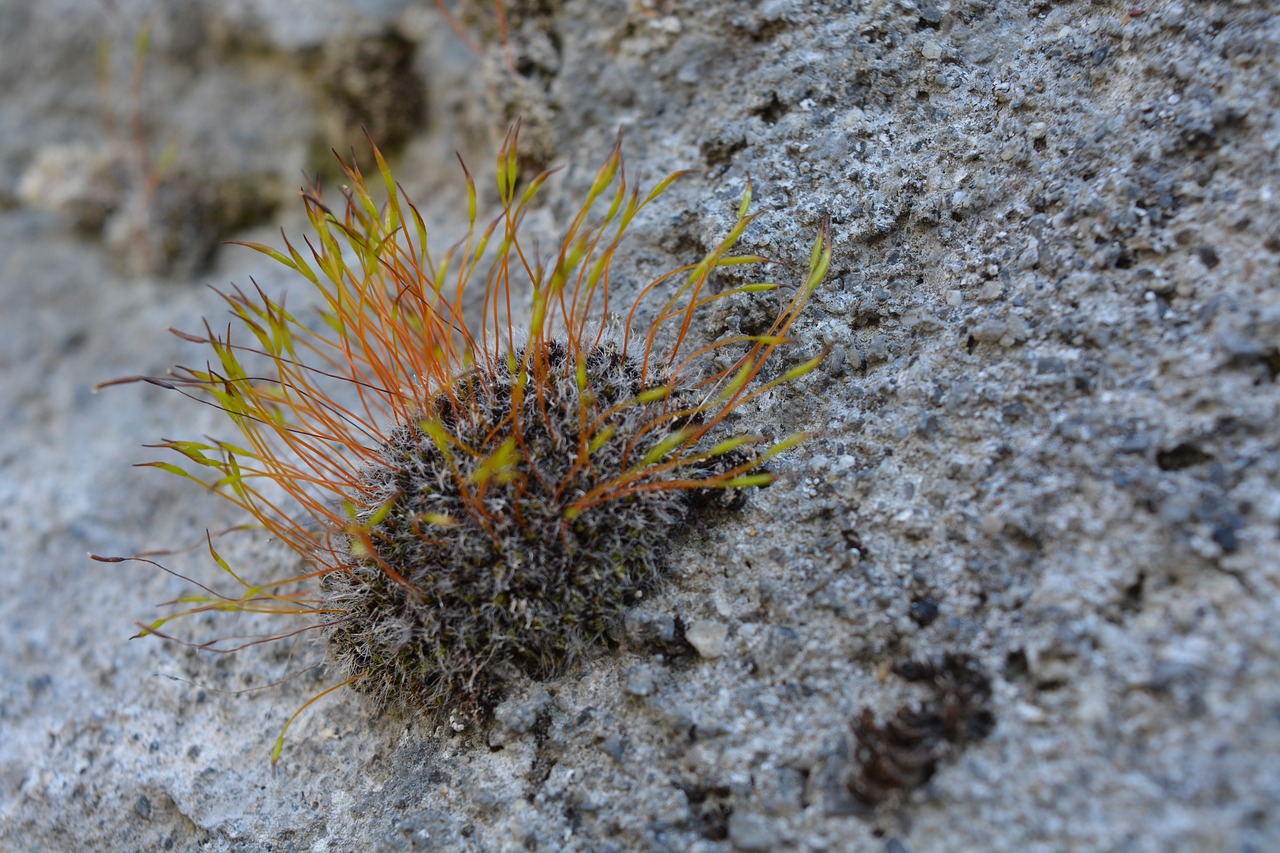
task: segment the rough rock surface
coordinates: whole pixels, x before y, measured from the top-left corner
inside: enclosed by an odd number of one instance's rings
[[[0,6],[0,621],[0,848],[35,850],[1264,850],[1280,848],[1280,217],[1280,17],[1271,3],[926,2],[568,0],[514,5],[505,49],[488,1],[468,0],[457,16],[484,56],[468,51],[427,2],[64,2]],[[248,692],[315,663],[320,651],[300,643],[218,658],[127,635],[187,585],[147,566],[91,564],[83,555],[185,545],[236,521],[216,499],[127,463],[149,458],[139,443],[215,429],[214,414],[154,389],[89,393],[97,380],[162,369],[191,354],[163,331],[223,310],[202,283],[288,285],[257,256],[206,236],[270,240],[279,223],[298,233],[291,187],[328,147],[352,145],[355,101],[401,136],[399,174],[445,236],[459,211],[454,148],[481,163],[511,116],[525,116],[529,164],[569,164],[545,197],[549,234],[624,125],[629,171],[649,178],[673,168],[699,167],[639,228],[623,262],[642,274],[694,258],[726,230],[748,173],[765,212],[747,234],[748,247],[799,267],[825,214],[837,242],[831,277],[794,332],[809,352],[831,348],[823,367],[748,413],[746,422],[816,430],[818,438],[777,460],[781,481],[705,534],[679,544],[671,587],[628,618],[618,649],[509,699],[487,738],[375,717],[350,693],[314,706],[300,722],[274,775],[267,754],[284,719],[329,680],[316,669],[274,688]],[[927,689],[888,675],[890,661],[969,654],[990,678],[991,734],[953,747],[930,779],[869,804],[854,799],[857,720],[926,702]],[[48,165],[88,144],[108,149],[117,168],[108,182]],[[408,125],[383,91],[389,67],[421,86],[421,119]],[[249,213],[204,201],[239,181],[258,193]],[[267,566],[281,554],[243,538],[226,543],[230,558]],[[715,655],[691,651],[683,626],[725,626]],[[149,189],[148,176],[186,176],[193,205]],[[722,312],[708,336],[750,327],[762,319],[747,309]],[[200,551],[165,559],[178,571],[214,577]],[[127,262],[164,231],[169,263]],[[370,60],[370,44],[397,45],[390,66]],[[128,83],[138,53],[148,61],[140,86]],[[138,52],[132,38],[149,20],[152,43]]]

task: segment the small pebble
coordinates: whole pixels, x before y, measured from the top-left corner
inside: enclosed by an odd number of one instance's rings
[[[686,628],[685,637],[703,659],[714,659],[720,657],[724,651],[728,630],[727,626],[722,623],[712,620],[696,620]]]
[[[655,685],[652,671],[646,666],[636,666],[629,670],[626,677],[625,690],[629,695],[639,697],[647,697],[655,691]]]
[[[608,755],[616,761],[621,762],[625,753],[625,744],[622,738],[617,735],[611,735],[601,743],[601,749]]]
[[[729,839],[735,849],[741,851],[769,851],[778,849],[779,835],[772,823],[760,815],[747,812],[735,812],[729,818]]]

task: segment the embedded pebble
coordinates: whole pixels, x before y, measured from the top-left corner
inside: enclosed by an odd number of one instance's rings
[[[734,848],[745,853],[758,853],[777,849],[780,839],[779,834],[773,823],[763,816],[749,812],[735,812],[730,816],[728,829],[729,839]]]
[[[724,652],[728,630],[727,626],[717,620],[694,620],[686,629],[685,634],[686,640],[691,644],[702,658],[707,659],[719,658]]]
[[[655,692],[655,681],[653,671],[647,665],[637,665],[628,670],[624,688],[627,694],[638,697],[647,697]]]

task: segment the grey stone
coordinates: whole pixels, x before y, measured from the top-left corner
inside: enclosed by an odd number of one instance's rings
[[[780,841],[780,836],[772,821],[762,815],[736,810],[729,818],[729,839],[735,850],[744,851],[744,853],[760,853],[776,849]]]
[[[648,665],[634,665],[627,673],[625,684],[625,690],[629,695],[637,697],[647,697],[654,693],[656,688],[653,670]]]
[[[541,716],[547,712],[551,705],[551,699],[545,690],[537,689],[527,698],[510,699],[499,705],[494,712],[495,719],[506,735],[511,736],[524,734],[530,731],[537,723]]]
[[[685,637],[702,658],[713,659],[720,657],[724,652],[728,631],[728,627],[721,622],[714,620],[701,619],[692,621],[685,631]]]
[[[780,674],[800,653],[802,647],[800,636],[794,628],[788,626],[776,625],[766,629],[764,641],[753,653],[760,675],[767,676]]]
[[[491,0],[449,3],[479,51],[469,50],[428,2],[67,0],[0,4],[0,849],[1280,849],[1280,169],[1274,128],[1280,19],[1257,3],[1171,3],[1165,9],[996,1],[979,16],[961,4],[506,3],[513,77]],[[107,378],[203,364],[206,354],[164,332],[225,323],[226,304],[203,285],[288,291],[288,307],[306,317],[316,308],[304,286],[226,236],[278,245],[281,226],[304,252],[297,192],[302,172],[326,167],[346,122],[319,76],[342,78],[343,46],[393,34],[412,42],[410,73],[426,91],[393,164],[443,254],[467,206],[453,151],[462,151],[486,206],[495,139],[524,114],[537,157],[564,168],[526,212],[549,253],[623,124],[628,182],[700,168],[642,211],[617,253],[609,298],[619,308],[657,271],[694,262],[724,238],[750,174],[759,212],[737,249],[780,262],[766,269],[725,266],[707,297],[759,279],[779,282],[775,294],[736,295],[723,330],[690,328],[693,338],[766,333],[781,300],[796,292],[815,234],[828,214],[835,243],[832,278],[788,333],[798,354],[832,351],[831,363],[745,406],[731,429],[809,442],[769,461],[777,479],[742,508],[672,543],[670,583],[645,601],[653,613],[696,613],[732,632],[736,656],[657,662],[644,643],[663,644],[675,620],[629,618],[617,628],[622,649],[582,655],[565,675],[525,689],[488,729],[384,716],[350,689],[310,705],[290,729],[274,771],[272,743],[293,712],[338,680],[305,635],[220,656],[147,637],[125,642],[192,586],[144,564],[89,563],[84,553],[201,547],[158,558],[222,592],[235,584],[201,551],[208,528],[216,534],[244,521],[205,493],[131,464],[161,457],[137,446],[164,438],[228,437],[208,407],[185,406],[159,388],[88,389]],[[905,653],[957,649],[979,655],[993,674],[993,736],[902,797],[889,814],[867,815],[849,795],[853,726],[864,707],[882,721],[918,697],[879,668]],[[142,276],[111,257],[135,245],[128,226],[156,214],[149,236],[182,252],[204,247],[206,272],[178,265]],[[208,237],[192,214],[215,207],[199,193],[258,182],[275,206],[254,226],[252,218],[212,217],[230,232]],[[278,543],[249,532],[213,536],[230,565],[297,571]],[[136,95],[129,82],[140,22],[152,21],[144,84]],[[148,200],[140,154],[167,163],[170,188]],[[939,617],[911,610],[924,591],[941,605]]]

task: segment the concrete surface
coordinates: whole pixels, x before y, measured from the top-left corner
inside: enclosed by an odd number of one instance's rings
[[[1280,289],[1280,17],[1269,3],[557,1],[511,10],[512,80],[489,2],[470,0],[456,14],[483,56],[464,48],[428,2],[6,2],[0,9],[0,626],[0,848],[11,850],[1266,850],[1280,848]],[[748,173],[764,210],[744,242],[798,269],[825,214],[837,240],[830,278],[794,331],[806,353],[832,349],[822,368],[744,415],[745,426],[820,435],[777,461],[781,480],[717,526],[675,544],[671,589],[638,608],[614,650],[509,699],[492,734],[428,730],[413,721],[377,719],[350,693],[307,711],[273,774],[268,752],[285,718],[328,681],[316,647],[279,645],[219,658],[128,635],[187,586],[148,566],[92,563],[84,555],[183,546],[237,520],[213,498],[129,463],[154,458],[138,444],[217,429],[216,414],[154,389],[88,390],[112,376],[159,372],[192,353],[163,330],[222,313],[207,284],[289,284],[259,256],[216,241],[298,233],[297,174],[355,139],[355,119],[403,127],[391,84],[420,88],[421,110],[395,155],[402,181],[446,236],[460,211],[454,148],[482,165],[510,117],[525,116],[529,165],[568,165],[549,185],[542,217],[551,235],[622,126],[634,175],[698,167],[640,226],[618,270],[648,275],[698,256],[727,229]],[[858,718],[928,701],[928,689],[887,674],[890,661],[970,653],[991,680],[992,733],[952,748],[930,781],[869,808],[850,797]],[[283,560],[268,542],[228,539],[227,555],[261,569]],[[407,64],[381,66],[361,46],[391,33],[409,45]],[[134,37],[148,20],[153,35],[140,85],[130,85]],[[760,320],[748,309],[723,311],[703,334],[723,334]],[[165,562],[207,580],[216,571],[197,551]],[[679,617],[703,657],[662,646]],[[254,205],[234,206],[210,187],[247,186]],[[243,692],[303,671],[279,687]]]

